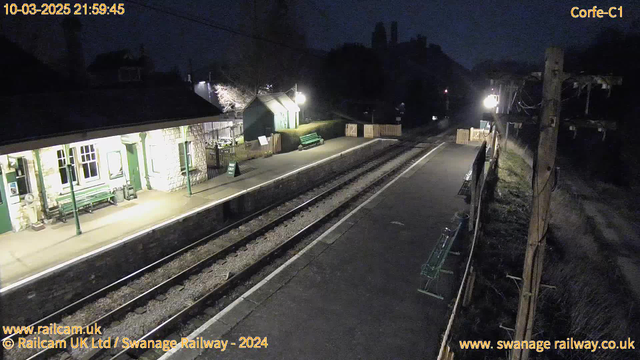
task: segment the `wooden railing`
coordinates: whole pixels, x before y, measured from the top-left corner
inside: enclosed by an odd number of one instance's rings
[[[499,151],[497,137],[497,132],[488,133],[489,144],[484,140],[477,154],[472,167],[473,171],[470,187],[471,193],[469,228],[473,233],[469,254],[460,286],[458,290],[455,302],[444,334],[442,340],[438,356],[438,360],[448,360],[453,359],[453,353],[449,345],[452,336],[451,331],[455,318],[459,311],[461,302],[467,303],[473,287],[473,281],[475,277],[473,271],[472,263],[475,247],[481,232],[482,224],[480,220],[482,215],[486,210],[486,204],[485,197],[487,189],[487,180],[493,177],[496,173],[499,156]],[[490,146],[488,152],[486,146]],[[486,164],[488,158],[490,164]]]

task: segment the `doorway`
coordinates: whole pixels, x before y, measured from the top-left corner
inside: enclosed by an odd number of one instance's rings
[[[126,149],[127,153],[127,159],[130,181],[134,187],[136,191],[142,190],[141,181],[139,167],[137,147],[136,144],[125,144]]]
[[[12,230],[11,222],[7,200],[5,189],[4,182],[1,170],[0,171],[0,234]]]

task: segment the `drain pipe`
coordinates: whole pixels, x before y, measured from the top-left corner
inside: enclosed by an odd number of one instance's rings
[[[146,186],[147,190],[152,190],[152,186],[151,188],[149,173],[148,168],[147,162],[148,164],[147,158],[146,141],[147,133],[145,132],[141,132],[140,135],[141,142],[143,153],[143,157],[145,174],[145,178]]]
[[[38,175],[38,183],[40,191],[40,196],[41,196],[44,208],[43,211],[47,218],[49,218],[49,211],[48,200],[46,195],[46,191],[44,183],[44,180],[42,172],[41,160],[40,153],[40,149],[36,149],[34,150]]]

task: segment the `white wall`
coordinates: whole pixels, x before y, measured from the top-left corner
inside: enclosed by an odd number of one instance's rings
[[[4,155],[0,157],[0,165],[2,168],[2,174],[5,187],[3,190],[6,196],[12,225],[14,231],[18,231],[26,228],[30,226],[28,211],[30,211],[25,201],[18,196],[11,196],[9,189],[9,185],[6,176],[7,174],[16,170],[9,168],[8,156]],[[8,155],[14,157],[25,157],[27,161],[28,180],[33,194],[35,198],[32,207],[34,207],[37,213],[41,211],[40,198],[38,192],[37,180],[35,164],[35,159],[31,151],[16,152]]]
[[[74,185],[74,191],[101,184],[107,184],[113,189],[124,185],[126,179],[130,179],[126,148],[120,135],[72,143],[68,147],[74,149],[77,179]],[[154,190],[171,191],[186,187],[186,177],[180,169],[180,164],[178,144],[184,141],[179,127],[150,131],[146,140],[147,150],[147,164],[150,184]],[[62,185],[58,164],[57,151],[65,149],[63,145],[40,148],[43,181],[49,208],[56,206],[56,198],[70,191],[69,185]],[[207,169],[205,148],[204,129],[203,124],[189,125],[188,140],[192,142],[191,184],[196,184],[207,180]],[[6,174],[15,170],[9,168],[8,155],[1,155],[0,161],[11,220],[14,231],[26,229],[30,224],[26,202],[18,196],[10,196],[9,187]],[[12,157],[25,157],[28,165],[28,176],[32,194],[36,198],[32,206],[35,207],[38,221],[45,217],[41,199],[41,193],[38,182],[37,169],[34,150],[8,154]],[[85,179],[81,162],[80,146],[94,144],[97,159],[99,176],[95,179]],[[142,190],[146,189],[144,154],[139,132],[123,136],[136,144],[140,176]],[[123,175],[111,179],[107,157],[109,152],[120,152]],[[157,171],[152,170],[152,158],[155,162]]]
[[[177,127],[148,132],[147,144],[148,148],[148,165],[151,185],[153,189],[165,191],[173,191],[186,187],[186,176],[180,169],[179,148],[178,144],[183,142],[181,130]],[[207,180],[207,170],[204,135],[204,129],[203,124],[189,125],[188,139],[192,144],[192,148],[191,185],[196,184]],[[155,167],[155,171],[151,168]]]

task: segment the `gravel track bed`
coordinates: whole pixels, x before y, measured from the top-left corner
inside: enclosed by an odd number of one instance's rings
[[[330,180],[307,192],[244,224],[216,238],[181,255],[172,261],[153,271],[144,275],[128,284],[85,306],[74,313],[64,317],[58,324],[69,326],[76,325],[83,326],[108,313],[118,307],[133,299],[137,296],[172,277],[196,263],[208,257],[227,246],[248,235],[271,222],[306,201],[336,185],[345,181],[358,177],[392,158],[397,153],[393,150],[391,153],[374,160],[369,161],[353,171]],[[6,360],[24,359],[36,353],[34,350],[14,348],[12,352],[5,352]],[[61,335],[36,335],[43,339],[61,339],[65,337]],[[34,335],[25,338],[34,339]],[[399,148],[398,153],[405,149]],[[250,242],[249,247],[253,246]]]
[[[237,273],[253,263],[315,220],[327,214],[343,201],[359,193],[384,173],[401,165],[424,149],[412,149],[384,164],[377,169],[364,175],[357,180],[289,220],[261,236],[227,257],[217,262],[200,273],[192,276],[181,285],[175,286],[156,299],[128,314],[120,321],[114,323],[103,329],[103,334],[95,338],[124,337],[132,339],[139,338],[186,307],[190,305],[225,281],[228,273]],[[73,358],[80,358],[87,353],[89,349],[74,349],[70,352]],[[117,349],[109,350],[115,353]]]
[[[343,217],[339,215],[331,219],[303,239],[297,244],[283,254],[274,259],[273,261],[248,279],[232,289],[221,298],[211,303],[198,315],[188,320],[172,333],[163,339],[171,339],[179,341],[182,337],[187,337],[194,331],[211,318],[217,314],[255,285],[261,281],[287,261],[305,248],[318,237],[340,220]],[[354,201],[341,211],[341,214],[348,214],[364,202],[372,195],[386,185],[387,181],[372,187],[368,187],[361,197]],[[155,360],[161,357],[165,353],[161,350],[152,349],[141,354],[141,359],[150,360]],[[99,360],[106,360],[110,358],[109,356],[103,356]],[[406,163],[403,168],[409,167],[412,163]]]

